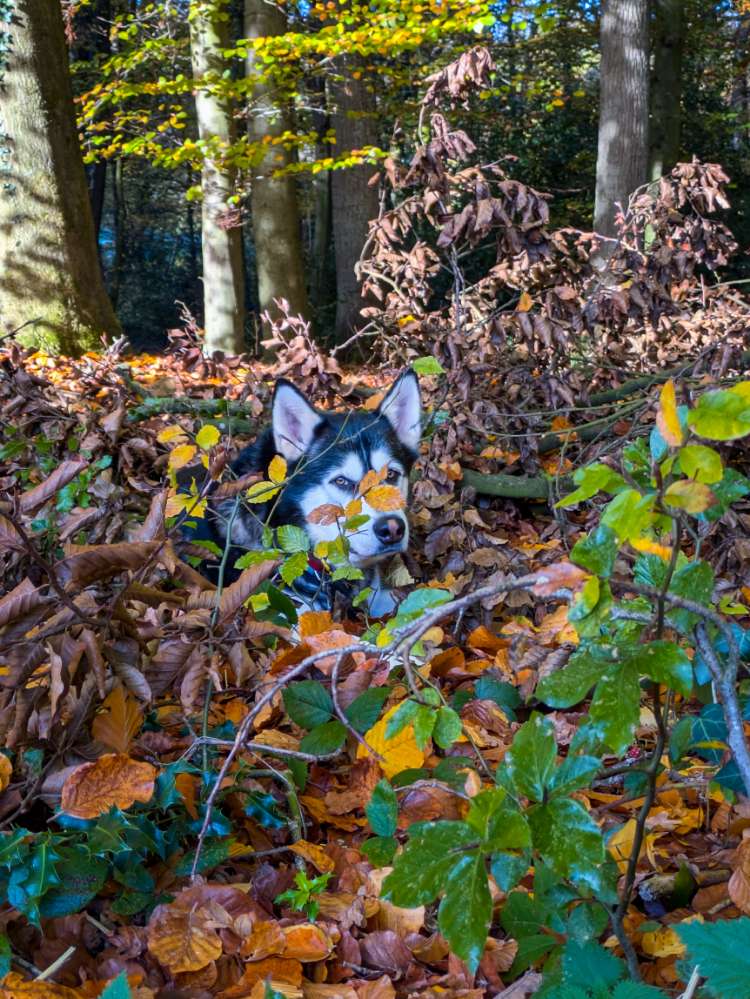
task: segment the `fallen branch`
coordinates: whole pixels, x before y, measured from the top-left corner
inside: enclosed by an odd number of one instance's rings
[[[568,477],[554,480],[545,474],[531,477],[510,475],[502,473],[490,474],[481,473],[475,470],[462,468],[461,487],[472,487],[479,494],[513,499],[550,500],[553,495],[552,488],[565,490],[572,487],[572,480]]]

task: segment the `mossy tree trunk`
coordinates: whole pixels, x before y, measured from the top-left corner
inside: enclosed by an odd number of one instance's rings
[[[300,220],[295,179],[289,174],[277,177],[272,174],[293,162],[293,150],[272,141],[287,132],[293,132],[293,125],[285,98],[266,80],[262,79],[263,68],[254,49],[250,47],[247,59],[247,77],[256,81],[251,98],[248,128],[250,138],[255,141],[268,140],[268,151],[259,166],[253,170],[251,193],[251,209],[260,309],[278,315],[273,299],[284,298],[290,303],[292,312],[307,317],[309,309],[300,233]],[[245,36],[250,39],[283,34],[287,27],[284,11],[264,0],[245,0]]]
[[[233,355],[244,351],[244,274],[241,227],[227,224],[231,196],[235,194],[236,172],[221,162],[220,153],[232,143],[234,136],[232,110],[216,91],[227,65],[222,53],[230,44],[229,19],[222,0],[193,0],[190,12],[190,31],[192,68],[196,83],[195,99],[199,138],[209,146],[201,170],[202,207],[202,252],[204,307],[204,347],[208,353],[219,350]]]
[[[118,335],[119,327],[101,277],[87,185],[78,140],[60,4],[51,0],[14,0],[12,22],[2,27],[11,37],[9,62],[0,85],[0,141],[6,144],[0,159],[0,334],[28,324],[18,337],[19,341],[54,352],[72,354],[101,347],[102,335]]]

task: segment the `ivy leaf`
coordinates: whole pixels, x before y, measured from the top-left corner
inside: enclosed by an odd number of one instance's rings
[[[552,723],[537,712],[516,733],[511,747],[505,757],[508,775],[517,791],[535,802],[543,800],[545,790],[551,778],[555,765],[556,745]]]
[[[471,973],[476,971],[484,949],[492,915],[492,901],[489,889],[484,854],[480,851],[475,851],[459,858],[448,875],[445,885],[445,894],[438,909],[438,927],[455,954],[467,963]]]
[[[750,917],[741,917],[736,919],[723,920],[713,923],[683,923],[674,927],[678,935],[686,945],[692,959],[700,966],[701,972],[708,980],[707,986],[710,992],[721,999],[739,999],[750,996]]]
[[[397,796],[390,782],[386,779],[381,779],[375,787],[365,811],[373,832],[379,837],[394,837],[397,829],[398,809]]]
[[[584,878],[604,861],[604,845],[601,830],[582,805],[577,801],[567,798],[558,798],[533,808],[527,813],[534,847],[557,873],[565,877]]]
[[[310,731],[300,742],[300,751],[317,756],[324,756],[334,752],[342,746],[346,738],[346,729],[340,721],[334,720],[317,726]]]
[[[382,897],[400,907],[410,908],[431,903],[443,889],[449,874],[461,857],[461,847],[476,843],[476,831],[465,822],[442,820],[433,822],[416,823],[411,826],[409,840],[401,853],[395,858],[393,870],[384,880]]]
[[[283,690],[282,694],[285,711],[294,723],[305,729],[311,729],[328,721],[333,716],[334,708],[330,695],[320,682],[312,680],[305,680],[291,683]]]

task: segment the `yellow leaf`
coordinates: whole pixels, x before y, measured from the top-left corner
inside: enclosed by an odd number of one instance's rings
[[[400,490],[395,487],[385,484],[376,486],[368,490],[364,498],[369,506],[379,512],[390,512],[402,508],[405,504],[404,498]]]
[[[205,424],[200,430],[196,436],[196,442],[201,449],[206,451],[217,444],[220,438],[220,432],[216,426],[209,424]]]
[[[184,511],[189,513],[190,518],[202,519],[205,515],[207,506],[207,498],[199,500],[193,495],[182,493],[174,493],[168,497],[165,509],[165,517],[171,517],[176,516]]]
[[[636,827],[636,819],[630,819],[618,830],[610,837],[607,844],[607,848],[615,861],[621,873],[624,874],[627,870],[629,858],[632,851]]]
[[[645,538],[635,538],[630,540],[631,546],[640,552],[652,554],[656,555],[665,561],[669,561],[672,555],[672,551],[671,547],[662,545],[652,540]]]
[[[251,503],[262,503],[270,500],[280,491],[280,487],[272,482],[266,481],[262,481],[253,484],[247,489],[245,496],[246,500]]]
[[[283,457],[276,455],[272,460],[269,466],[269,477],[271,481],[276,484],[279,484],[283,482],[286,476],[287,470],[287,463]]]
[[[533,300],[529,292],[523,291],[520,296],[516,311],[523,312],[527,312],[533,307]]]
[[[196,453],[197,449],[193,444],[181,444],[174,448],[169,456],[169,468],[173,470],[177,470],[188,464],[192,459]]]
[[[303,840],[299,840],[290,846],[290,850],[310,863],[321,873],[326,873],[334,871],[335,864],[322,847],[313,843]]]
[[[344,509],[344,514],[347,519],[360,515],[362,511],[362,502],[360,498],[355,498],[348,503]]]
[[[690,480],[680,480],[671,484],[664,494],[664,499],[667,504],[684,510],[688,513],[695,514],[703,512],[711,506],[715,500],[714,494],[706,484]]]
[[[651,957],[662,958],[672,956],[683,957],[685,953],[685,946],[675,931],[671,926],[662,926],[658,930],[644,933],[641,939],[641,948],[643,952]]]
[[[683,443],[684,435],[680,424],[677,406],[674,382],[671,378],[664,385],[660,394],[660,398],[656,421],[658,429],[666,443],[671,446],[679,446]]]
[[[394,705],[373,727],[366,732],[364,738],[368,745],[382,756],[383,760],[380,765],[385,775],[390,778],[404,770],[421,767],[424,761],[424,752],[417,747],[413,726],[409,724],[391,739],[386,739],[385,734],[387,724],[400,705]],[[369,755],[365,746],[359,745],[357,751],[357,758],[364,758]]]
[[[169,443],[186,436],[185,430],[180,425],[170,425],[159,433],[157,436],[157,440],[161,443]]]

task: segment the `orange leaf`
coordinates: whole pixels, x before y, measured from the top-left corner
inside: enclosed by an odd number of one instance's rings
[[[401,492],[398,488],[386,484],[373,487],[369,489],[364,497],[367,504],[376,511],[383,512],[389,512],[403,508],[405,504],[405,500]]]
[[[153,795],[156,770],[151,764],[135,760],[124,754],[106,754],[93,763],[84,764],[76,768],[67,778],[62,789],[61,807],[64,812],[77,818],[90,819],[104,814],[112,808],[126,809],[136,802],[147,803]]]
[[[664,385],[660,394],[659,406],[657,410],[656,422],[660,433],[666,443],[672,446],[679,446],[683,443],[684,435],[680,424],[677,406],[674,382],[671,378]]]
[[[385,466],[378,471],[369,469],[358,485],[358,494],[363,495],[369,490],[383,482],[387,474],[387,467]]]
[[[169,468],[173,470],[177,470],[188,464],[192,459],[196,453],[197,449],[195,445],[189,444],[181,444],[174,448],[170,453],[168,461]]]
[[[23,979],[21,975],[11,972],[3,978],[0,984],[0,996],[4,999],[79,999],[80,994],[78,990],[55,984],[45,980],[41,981],[28,981]]]
[[[312,923],[308,923],[282,927],[286,940],[282,957],[303,962],[315,962],[324,960],[333,952],[334,942],[322,927]]]
[[[656,555],[666,562],[670,560],[672,553],[672,547],[665,546],[646,538],[636,538],[630,540],[631,546],[641,552],[652,554]]]
[[[6,790],[4,789],[8,787],[12,775],[13,767],[10,759],[0,752],[0,791]]]
[[[302,857],[310,863],[321,873],[333,872],[335,868],[335,863],[326,853],[322,847],[304,840],[299,840],[289,848],[296,854]]]
[[[320,524],[326,526],[334,523],[340,518],[344,518],[345,512],[343,508],[335,504],[324,504],[315,508],[307,515],[308,519],[311,523]]]
[[[299,617],[298,625],[300,637],[304,638],[320,634],[330,630],[334,628],[333,620],[329,611],[312,611],[303,613]]]
[[[217,999],[247,999],[251,994],[250,990],[258,982],[265,983],[270,981],[277,990],[279,983],[300,987],[302,980],[302,966],[299,961],[272,956],[249,964],[238,982],[234,985],[218,993]]]
[[[286,937],[278,922],[274,920],[259,920],[253,924],[250,934],[242,941],[241,950],[242,956],[252,961],[257,961],[275,955],[279,955],[283,952],[286,945]]]
[[[155,911],[149,924],[148,935],[148,949],[159,962],[173,973],[198,971],[220,957],[223,951],[222,941],[217,933],[213,909],[208,906],[199,906],[189,909],[182,907],[178,902],[160,906]]]
[[[523,291],[520,296],[516,311],[523,312],[527,312],[533,307],[533,300],[529,293],[525,291]]]
[[[90,729],[94,738],[117,753],[126,754],[143,721],[143,714],[136,700],[118,684],[102,703],[100,712],[96,716]]]

